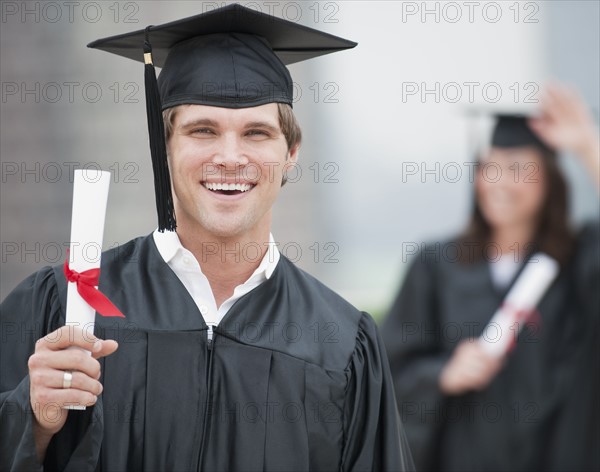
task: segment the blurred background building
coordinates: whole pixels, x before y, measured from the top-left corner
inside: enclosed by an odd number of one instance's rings
[[[474,160],[473,131],[465,110],[471,105],[535,106],[545,82],[556,78],[577,88],[597,115],[600,108],[600,1],[555,0],[502,2],[320,1],[302,2],[272,1],[239,3],[359,42],[357,49],[290,66],[296,86],[295,110],[305,131],[298,173],[292,174],[276,206],[273,233],[283,253],[362,309],[378,315],[386,310],[401,281],[406,263],[422,242],[448,238],[463,227],[471,206],[471,165]],[[106,249],[152,231],[156,224],[144,105],[143,70],[141,64],[84,47],[92,40],[207,11],[230,2],[171,1],[1,1],[0,72],[2,91],[0,123],[0,239],[2,246],[0,293],[2,299],[26,276],[42,266],[62,263],[69,240],[73,168],[86,168],[92,177],[96,169],[113,171],[104,244]],[[589,177],[574,159],[562,159],[571,185],[574,223],[598,216],[599,204]]]

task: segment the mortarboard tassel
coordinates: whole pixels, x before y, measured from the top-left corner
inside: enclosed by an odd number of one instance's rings
[[[176,223],[166,149],[164,125],[162,115],[161,101],[154,67],[152,59],[152,50],[148,32],[149,26],[145,31],[144,51],[145,73],[145,83],[146,105],[150,148],[153,168],[156,202],[159,226],[159,231],[175,231]]]

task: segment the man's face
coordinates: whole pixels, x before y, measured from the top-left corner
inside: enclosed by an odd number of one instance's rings
[[[188,105],[179,107],[175,115],[172,133],[168,143],[169,164],[173,183],[175,208],[178,227],[182,231],[202,229],[219,238],[238,237],[250,231],[265,227],[270,228],[271,208],[280,190],[283,176],[287,168],[296,161],[297,149],[288,151],[286,141],[279,124],[277,104],[268,104],[252,108],[232,109],[199,105]]]

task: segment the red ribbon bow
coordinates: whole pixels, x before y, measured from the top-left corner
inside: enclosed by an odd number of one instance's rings
[[[64,265],[64,273],[68,282],[73,282],[77,284],[77,291],[84,300],[101,315],[107,317],[125,317],[117,307],[101,292],[97,288],[99,283],[100,269],[96,268],[87,270],[80,273],[70,269],[68,263],[69,256],[68,253]]]

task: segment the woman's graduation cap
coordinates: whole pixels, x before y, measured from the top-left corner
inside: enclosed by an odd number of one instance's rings
[[[156,202],[159,220],[159,231],[175,230],[176,226],[167,157],[162,110],[184,104],[197,104],[230,108],[245,108],[271,103],[293,104],[293,83],[286,65],[338,51],[355,47],[357,43],[238,5],[233,4],[195,16],[129,33],[96,40],[87,46],[145,63],[146,101],[150,144],[155,183]],[[154,66],[163,67],[157,82]]]
[[[503,113],[496,115],[496,122],[491,139],[491,146],[495,147],[506,148],[528,146],[532,146],[546,153],[552,149],[542,141],[536,134],[529,125],[529,120],[534,116],[530,116],[523,114],[507,114]]]
[[[469,120],[470,140],[477,151],[491,147],[502,148],[510,148],[531,146],[541,151],[545,155],[553,155],[553,150],[533,131],[528,122],[540,114],[536,108],[520,109],[503,108],[486,106],[477,106],[466,110],[468,116],[475,119]],[[486,137],[482,142],[482,136]]]

